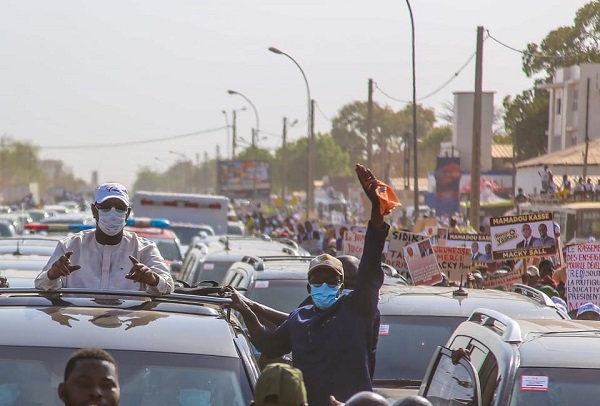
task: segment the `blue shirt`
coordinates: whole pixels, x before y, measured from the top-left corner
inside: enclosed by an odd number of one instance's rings
[[[369,224],[366,235],[363,255],[358,270],[354,291],[340,297],[334,306],[324,312],[311,304],[294,310],[285,322],[273,332],[263,329],[259,337],[252,337],[252,341],[265,356],[273,358],[292,352],[294,366],[302,371],[307,392],[309,406],[329,406],[329,396],[334,395],[337,400],[345,401],[355,393],[372,389],[369,367],[370,338],[376,313],[380,289],[383,283],[384,275],[381,266],[381,256],[389,227],[386,223],[379,231],[375,229]]]

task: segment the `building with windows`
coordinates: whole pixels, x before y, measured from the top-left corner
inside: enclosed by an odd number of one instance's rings
[[[538,88],[549,90],[549,122],[547,131],[548,139],[547,149],[548,154],[516,163],[516,177],[515,186],[523,188],[526,193],[538,193],[541,187],[539,171],[547,164],[554,175],[556,183],[560,188],[562,176],[566,175],[572,180],[580,177],[591,178],[595,184],[600,176],[600,110],[600,64],[587,64],[557,69],[552,83],[538,85]],[[586,149],[586,134],[590,142]],[[585,162],[586,150],[587,148],[587,162]]]
[[[549,90],[549,123],[547,132],[548,138],[548,153],[559,151],[572,146],[585,142],[586,130],[590,140],[600,138],[600,115],[596,113],[600,110],[600,64],[586,64],[557,69],[552,83],[538,85],[538,88]]]

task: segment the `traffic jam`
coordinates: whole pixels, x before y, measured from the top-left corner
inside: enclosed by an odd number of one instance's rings
[[[600,213],[600,0],[543,1],[420,0],[390,1],[167,1],[57,2],[21,0],[0,2],[0,256],[0,376],[0,406],[559,406],[600,405]]]
[[[94,192],[93,203],[65,206],[65,213],[49,212],[38,222],[26,211],[6,208],[1,220],[13,233],[0,239],[0,316],[16,327],[0,338],[2,382],[0,393],[11,404],[61,404],[54,394],[62,373],[63,363],[76,348],[95,347],[111,352],[120,368],[120,404],[249,405],[262,371],[280,364],[302,371],[308,404],[341,404],[357,393],[370,392],[388,404],[421,398],[433,404],[552,404],[550,399],[583,398],[595,393],[596,364],[580,348],[593,347],[598,332],[600,276],[593,266],[600,245],[594,242],[562,243],[560,226],[548,212],[491,217],[488,232],[475,232],[462,217],[436,217],[433,210],[411,220],[411,228],[402,225],[407,213],[392,189],[361,164],[356,166],[358,181],[368,201],[360,210],[344,200],[341,213],[333,209],[317,221],[302,221],[301,205],[252,208],[249,202],[229,200],[226,196],[136,191],[132,194],[120,183],[103,184]],[[351,211],[365,216],[353,224],[344,220]],[[515,369],[510,358],[515,356],[521,364]],[[315,318],[330,322],[313,326]]]

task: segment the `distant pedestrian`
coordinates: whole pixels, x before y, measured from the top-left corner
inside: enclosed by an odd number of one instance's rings
[[[541,189],[544,194],[548,191],[548,184],[550,176],[550,172],[548,168],[548,165],[544,165],[543,169],[540,173],[539,171],[538,173],[541,179]]]

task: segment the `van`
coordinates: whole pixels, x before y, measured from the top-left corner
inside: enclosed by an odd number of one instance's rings
[[[216,235],[222,235],[227,233],[228,209],[229,199],[224,196],[193,194],[150,192],[140,191],[134,193],[133,202],[133,209],[136,217],[159,218],[166,219],[172,222],[178,222],[199,225],[207,225],[211,226]]]

